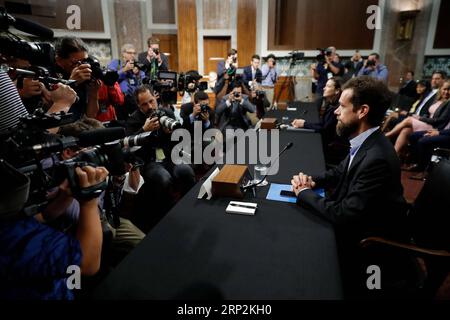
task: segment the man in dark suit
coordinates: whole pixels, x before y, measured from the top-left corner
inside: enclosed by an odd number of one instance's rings
[[[410,70],[410,71],[407,72],[404,82],[399,90],[399,94],[405,96],[409,97],[414,100],[417,98],[416,86],[417,86],[416,82],[414,80],[414,72]]]
[[[213,118],[214,114],[209,104],[209,98],[208,94],[203,91],[197,91],[194,95],[194,102],[187,103],[182,105],[180,111],[180,115],[183,120],[183,128],[187,129],[193,136],[194,133],[194,125],[196,121],[201,122],[203,131],[213,127]]]
[[[158,71],[168,71],[169,69],[168,58],[165,54],[161,52],[159,47],[160,41],[157,37],[150,37],[147,41],[148,47],[148,51],[142,52],[138,55],[138,62],[143,64],[147,68],[146,75],[151,79],[155,79],[157,75]]]
[[[245,67],[244,69],[243,78],[244,83],[249,89],[253,87],[255,87],[256,84],[260,84],[262,80],[262,73],[260,69],[259,70],[260,62],[260,56],[256,54],[252,56],[251,63],[250,65]]]
[[[338,121],[336,129],[339,136],[350,139],[351,150],[348,156],[335,168],[328,171],[321,175],[312,177],[301,173],[293,177],[291,182],[293,189],[297,196],[297,205],[306,208],[316,215],[330,222],[335,226],[340,251],[340,257],[344,262],[344,281],[348,280],[345,276],[352,277],[361,273],[358,256],[358,242],[367,236],[374,235],[388,236],[392,238],[403,238],[400,231],[405,229],[404,220],[406,216],[406,203],[403,197],[403,190],[400,178],[400,165],[399,160],[391,143],[380,131],[379,127],[390,102],[390,95],[386,86],[378,80],[366,76],[362,76],[350,80],[345,86],[339,101],[340,105],[335,111]],[[323,198],[313,191],[314,187],[334,188],[334,192],[328,197]],[[358,287],[366,285],[358,281]]]

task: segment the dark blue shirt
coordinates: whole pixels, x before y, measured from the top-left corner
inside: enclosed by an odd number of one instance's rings
[[[0,299],[44,299],[48,300],[61,299],[73,299],[73,293],[67,288],[66,279],[72,274],[67,274],[67,268],[71,265],[81,266],[81,248],[78,240],[40,223],[33,218],[27,218],[22,220],[10,222],[0,222]]]

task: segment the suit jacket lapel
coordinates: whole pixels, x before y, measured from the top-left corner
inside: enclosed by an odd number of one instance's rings
[[[350,156],[347,156],[348,159],[346,168],[348,168],[345,172],[343,176],[340,180],[339,185],[336,191],[337,200],[339,201],[347,194],[347,190],[350,184],[350,182],[353,178],[354,173],[359,164],[364,158],[366,155],[367,151],[373,144],[378,138],[380,134],[383,134],[378,130],[374,132],[366,139],[357,152],[351,164],[349,169],[348,166],[348,161],[350,160]]]

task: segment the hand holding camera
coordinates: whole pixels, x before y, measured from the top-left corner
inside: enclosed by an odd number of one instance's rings
[[[133,70],[134,66],[134,60],[129,60],[129,62],[128,60],[123,68],[123,72],[127,72],[131,70]]]
[[[143,129],[145,132],[158,130],[160,127],[160,123],[158,117],[154,117],[152,118],[147,118],[144,124]]]
[[[201,108],[200,104],[194,104],[193,112],[192,113],[194,117],[195,117],[201,113]]]
[[[74,68],[71,74],[70,79],[70,80],[74,80],[76,81],[78,85],[86,81],[91,79],[92,69],[91,71],[91,66],[88,64],[80,64],[80,65]]]

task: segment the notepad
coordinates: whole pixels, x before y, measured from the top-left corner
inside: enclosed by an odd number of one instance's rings
[[[280,194],[281,190],[292,191],[292,186],[289,184],[279,184],[271,183],[269,191],[266,197],[266,199],[271,200],[285,202],[292,203],[296,203],[296,198],[294,197],[282,196]],[[316,189],[312,190],[315,191],[319,196],[324,197],[325,195],[324,189]]]

